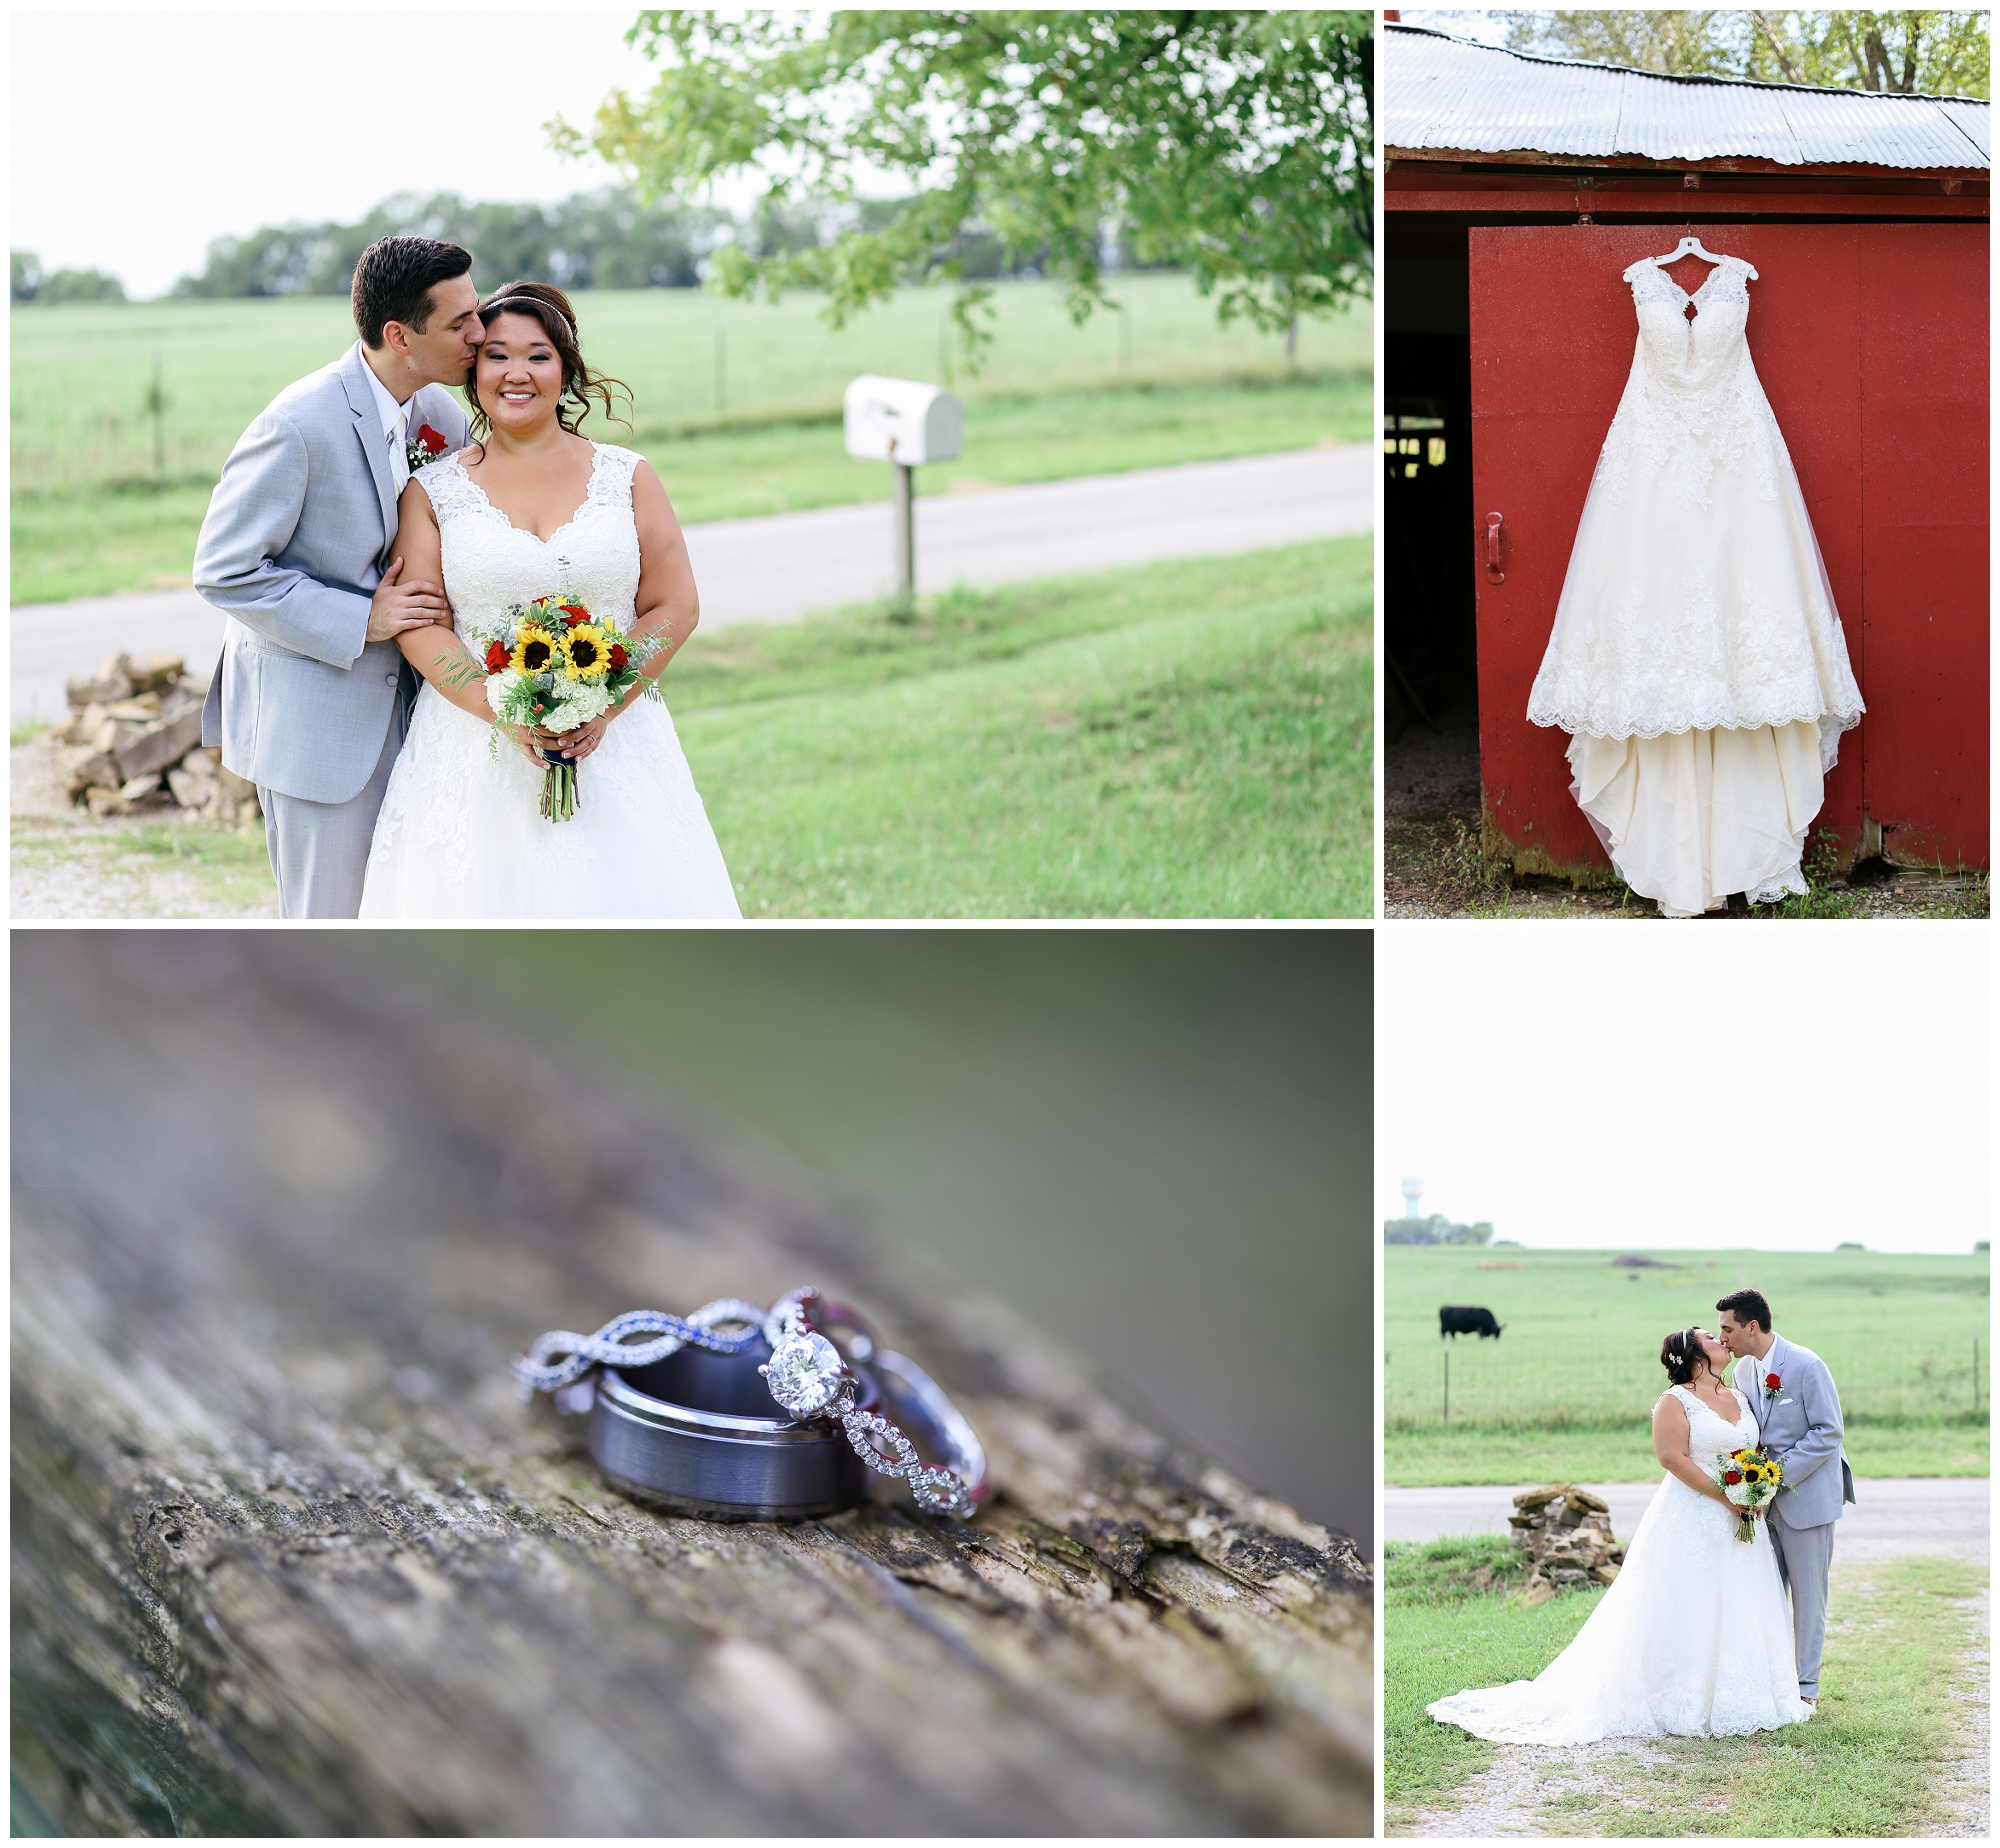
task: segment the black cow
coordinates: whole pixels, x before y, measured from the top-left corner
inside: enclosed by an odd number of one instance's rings
[[[1482,1307],[1446,1307],[1439,1309],[1441,1338],[1462,1335],[1498,1338],[1501,1333],[1501,1327],[1490,1310]]]

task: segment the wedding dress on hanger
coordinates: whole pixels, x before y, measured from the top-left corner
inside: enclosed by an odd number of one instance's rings
[[[1746,343],[1751,265],[1726,255],[1691,297],[1650,258],[1628,268],[1639,328],[1632,370],[1592,478],[1550,637],[1527,707],[1531,722],[1571,733],[1572,792],[1624,881],[1671,916],[1719,908],[1734,891],[1761,903],[1808,890],[1799,865],[1842,734],[1865,711],[1799,483]]]
[[[1803,1721],[1810,1711],[1799,1695],[1792,1621],[1773,1542],[1762,1520],[1750,1545],[1735,1539],[1736,1515],[1668,1473],[1632,1536],[1622,1569],[1573,1641],[1536,1679],[1465,1692],[1428,1704],[1431,1717],[1500,1743],[1570,1745],[1616,1737],[1737,1736]],[[1757,1422],[1746,1406],[1731,1424],[1685,1387],[1673,1386],[1689,1420],[1688,1455],[1713,1477],[1724,1453],[1759,1442]]]

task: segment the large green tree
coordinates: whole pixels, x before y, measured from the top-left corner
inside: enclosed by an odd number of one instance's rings
[[[1225,321],[1241,316],[1273,332],[1368,290],[1372,267],[1371,14],[1367,12],[1083,11],[841,12],[823,16],[646,11],[627,38],[663,66],[650,92],[612,94],[587,134],[559,120],[549,125],[559,147],[599,152],[650,197],[683,196],[746,169],[762,175],[766,210],[812,198],[838,214],[821,241],[725,246],[712,257],[711,284],[731,296],[821,288],[833,326],[912,279],[956,283],[953,311],[971,364],[989,336],[972,315],[992,291],[970,275],[969,252],[993,243],[1068,285],[1068,309],[1079,323],[1102,304],[1108,242],[1129,262],[1184,264]]]
[[[1970,11],[1877,12],[1784,10],[1497,12],[1506,24],[1510,49],[1678,75],[1712,75],[1878,91],[1983,97],[1989,94],[1990,14]]]

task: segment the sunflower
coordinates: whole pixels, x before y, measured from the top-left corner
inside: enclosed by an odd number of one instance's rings
[[[558,653],[570,678],[588,682],[602,680],[610,668],[611,643],[603,630],[596,624],[585,622],[570,628],[558,644]]]
[[[522,623],[516,630],[516,644],[510,663],[516,670],[525,674],[534,674],[546,670],[556,656],[556,641],[548,630],[534,623]]]

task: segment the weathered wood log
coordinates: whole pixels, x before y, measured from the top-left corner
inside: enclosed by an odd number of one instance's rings
[[[787,1170],[726,1151],[603,1076],[530,1069],[491,1017],[479,1022],[325,938],[266,933],[16,933],[14,949],[14,1772],[58,1825],[75,1833],[539,1834],[1368,1833],[1373,1732],[1369,1571],[1353,1547],[1136,1421],[1017,1321],[880,1255]],[[969,1523],[926,1516],[888,1485],[860,1509],[803,1524],[721,1524],[656,1512],[608,1489],[584,1450],[582,1421],[516,1402],[506,1362],[545,1326],[591,1327],[625,1307],[685,1308],[720,1294],[768,1300],[805,1281],[859,1303],[952,1394],[986,1442],[996,1494]]]

